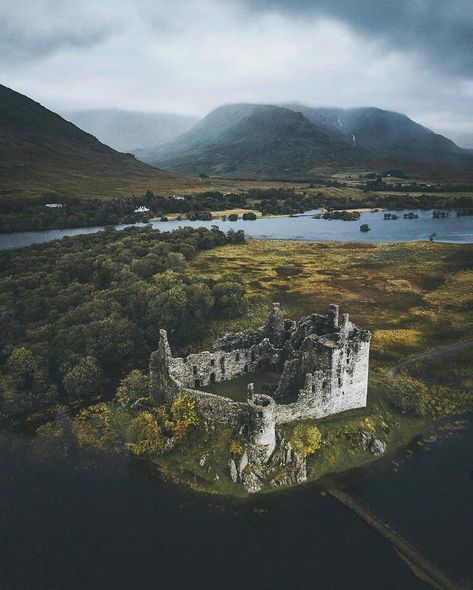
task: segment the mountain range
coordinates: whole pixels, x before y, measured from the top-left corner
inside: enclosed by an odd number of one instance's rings
[[[71,111],[61,113],[63,117],[85,131],[92,134],[102,142],[118,151],[133,153],[137,149],[148,149],[170,141],[189,130],[199,119],[195,117],[176,114],[160,113],[148,113],[111,109],[96,109],[94,110]]]
[[[401,169],[410,174],[431,177],[453,177],[460,179],[473,178],[473,159],[470,151],[462,149],[448,139],[413,121],[405,115],[372,107],[351,109],[317,108],[296,104],[278,105],[233,104],[217,108],[185,133],[171,142],[145,150],[135,150],[136,157],[165,169],[187,174],[202,174],[238,178],[306,179],[333,172],[346,171]]]
[[[35,195],[47,193],[72,196],[97,197],[117,197],[143,193],[148,189],[156,191],[170,191],[196,186],[195,180],[184,178],[172,173],[160,170],[137,160],[133,155],[120,153],[101,143],[97,139],[31,99],[0,84],[0,196]]]
[[[473,180],[473,151],[460,148],[455,143],[400,114],[371,107],[353,109],[317,108],[296,104],[279,105],[235,104],[219,107],[190,127],[192,120],[156,115],[145,134],[143,126],[147,116],[106,110],[82,115],[89,129],[103,138],[107,128],[115,146],[131,145],[141,137],[141,146],[173,136],[172,141],[134,150],[134,154],[118,152],[100,142],[97,138],[27,97],[0,85],[0,196],[55,194],[73,196],[109,198],[143,193],[148,189],[161,194],[203,188],[197,179],[184,176],[204,175],[232,179],[310,180],[338,172],[350,172],[401,170],[411,177],[464,181]]]

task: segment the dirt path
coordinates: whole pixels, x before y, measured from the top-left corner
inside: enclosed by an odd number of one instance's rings
[[[414,355],[408,358],[404,361],[390,368],[387,373],[388,376],[394,376],[399,373],[400,369],[408,365],[416,362],[420,360],[435,358],[439,359],[443,359],[451,357],[473,346],[473,340],[469,341],[461,342],[442,348]]]
[[[451,574],[432,560],[425,551],[406,538],[381,516],[374,511],[373,507],[352,493],[340,489],[332,488],[327,490],[330,495],[346,506],[355,514],[386,539],[392,546],[411,566],[414,572],[418,571],[421,575],[420,577],[430,582],[435,588],[443,590],[467,590],[472,587],[467,583],[455,580]]]

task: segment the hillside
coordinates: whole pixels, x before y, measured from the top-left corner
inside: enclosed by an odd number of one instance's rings
[[[450,140],[413,121],[405,115],[372,107],[351,109],[317,108],[308,107],[301,105],[292,105],[291,108],[302,113],[310,120],[316,124],[323,124],[348,136],[349,141],[355,141],[356,145],[367,150],[397,153],[402,156],[409,155],[418,158],[430,158],[436,155],[459,154],[463,151]]]
[[[373,108],[352,109],[348,110],[310,107],[294,104],[283,106],[238,104],[223,106],[213,111],[186,133],[174,141],[151,150],[137,151],[137,157],[162,168],[188,174],[205,173],[211,175],[231,177],[306,179],[339,171],[353,172],[371,170],[402,169],[412,175],[427,177],[473,178],[473,160],[471,153],[458,147],[451,141],[414,122],[405,115]]]
[[[195,181],[156,169],[137,160],[132,155],[119,153],[100,142],[95,138],[27,97],[0,84],[0,196],[34,196],[44,193],[55,193],[70,196],[99,197],[117,197],[143,193],[148,189],[158,192],[167,192],[195,185]]]
[[[127,111],[115,109],[96,109],[70,112],[66,112],[62,114],[66,120],[70,121],[83,130],[95,136],[102,142],[119,151],[134,153],[138,149],[147,149],[173,140],[190,129],[199,119],[195,117],[175,114],[159,113],[147,113]]]
[[[341,137],[326,126],[313,123],[300,113],[279,106],[238,104],[224,106],[214,110],[188,132],[175,141],[145,153],[139,152],[138,156],[165,169],[192,174],[206,173],[212,175],[233,177],[280,178],[310,177],[323,169],[335,170],[342,166],[350,169],[360,163],[366,164],[364,150],[356,150]]]

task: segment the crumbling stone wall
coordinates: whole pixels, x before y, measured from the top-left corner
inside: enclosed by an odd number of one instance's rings
[[[206,418],[234,426],[242,426],[261,460],[268,460],[274,450],[276,442],[275,430],[277,425],[303,419],[317,419],[348,410],[366,406],[367,396],[370,333],[354,325],[346,313],[340,317],[338,305],[332,305],[326,315],[313,314],[295,322],[283,318],[278,304],[274,304],[272,313],[266,323],[258,329],[225,336],[214,343],[212,350],[177,358],[172,357],[165,330],[161,330],[158,349],[150,357],[150,394],[162,403],[170,403],[180,393],[186,393],[195,399],[199,413]],[[247,403],[237,402],[225,397],[198,390],[212,383],[225,381],[266,368],[281,370],[281,377],[275,391],[270,395],[256,394],[250,386]]]
[[[254,373],[259,369],[268,368],[272,363],[276,363],[278,358],[278,352],[267,338],[263,338],[248,348],[238,348],[234,350],[223,350],[205,351],[195,354],[191,354],[184,358],[170,358],[170,374],[185,387],[198,389],[212,383],[230,380],[248,373]]]
[[[198,413],[206,419],[211,420],[235,427],[240,427],[250,422],[250,414],[248,404],[243,402],[237,402],[225,397],[205,392],[185,388],[180,391],[196,400],[196,408]]]

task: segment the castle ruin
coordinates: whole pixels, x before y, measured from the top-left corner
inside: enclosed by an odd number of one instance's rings
[[[276,447],[276,427],[280,425],[304,419],[319,419],[348,410],[367,406],[367,397],[370,332],[352,324],[347,313],[340,316],[338,305],[331,305],[327,315],[311,314],[297,322],[283,318],[279,304],[275,302],[271,315],[263,326],[257,329],[227,335],[214,342],[212,350],[189,355],[184,358],[172,356],[165,330],[161,330],[158,349],[152,353],[150,361],[150,393],[158,403],[170,404],[180,394],[184,393],[195,399],[198,413],[205,418],[239,428],[262,462],[269,460]],[[248,387],[247,402],[242,402],[201,390],[209,385],[268,370],[280,372],[279,382],[265,391],[255,391],[252,383]]]

